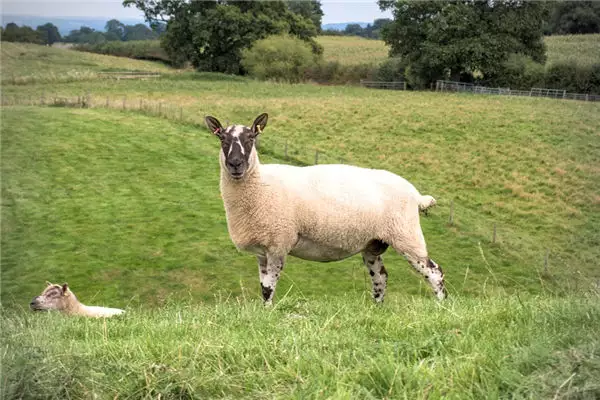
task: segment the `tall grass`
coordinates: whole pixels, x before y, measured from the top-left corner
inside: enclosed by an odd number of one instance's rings
[[[129,308],[125,316],[107,320],[93,320],[29,312],[25,310],[4,312],[2,326],[2,398],[92,398],[96,399],[137,398],[185,399],[216,398],[297,398],[482,399],[513,398],[517,399],[566,398],[591,399],[600,397],[600,340],[597,333],[600,328],[599,297],[504,296],[481,299],[455,298],[440,305],[431,299],[401,297],[378,308],[365,297],[354,296],[309,298],[291,296],[281,299],[273,309],[265,309],[258,300],[244,299],[237,301],[222,299],[214,305],[170,304],[159,310]]]

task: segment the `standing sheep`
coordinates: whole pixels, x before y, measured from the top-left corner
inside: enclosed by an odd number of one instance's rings
[[[220,161],[220,189],[226,213],[229,235],[238,249],[253,253],[257,255],[262,294],[266,304],[271,304],[276,285],[288,254],[306,260],[325,262],[341,260],[361,252],[372,279],[374,300],[383,302],[388,276],[381,256],[390,245],[405,258],[430,284],[438,299],[445,299],[446,293],[442,269],[428,255],[419,220],[419,210],[425,210],[436,202],[432,196],[421,196],[414,186],[401,177],[390,172],[344,165],[322,165],[303,167],[260,163],[254,141],[267,125],[268,114],[260,114],[251,126],[234,125],[224,128],[216,118],[209,116],[205,118],[206,126],[221,140]]]

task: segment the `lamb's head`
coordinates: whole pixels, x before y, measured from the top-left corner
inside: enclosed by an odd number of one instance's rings
[[[210,131],[220,139],[221,143],[221,160],[222,168],[226,169],[229,176],[235,180],[242,180],[246,174],[247,171],[251,169],[256,161],[255,139],[262,131],[266,127],[268,115],[264,113],[256,118],[251,127],[240,125],[233,125],[223,128],[221,124],[216,118],[209,116],[205,117],[205,122]]]
[[[47,286],[42,293],[42,294],[33,298],[30,304],[30,308],[35,311],[57,310],[62,311],[69,309],[75,298],[73,293],[69,289],[67,283],[61,285],[53,284],[47,281]]]

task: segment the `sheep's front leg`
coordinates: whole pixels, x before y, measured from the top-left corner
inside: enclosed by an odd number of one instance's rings
[[[281,270],[283,269],[285,258],[280,256],[266,255],[268,256],[257,256],[258,260],[261,286],[263,298],[265,305],[271,305],[275,290],[276,285],[280,276]]]
[[[372,280],[372,285],[373,297],[376,302],[379,303],[383,302],[386,288],[388,275],[383,263],[382,256],[364,252],[363,255],[363,261],[368,270]]]

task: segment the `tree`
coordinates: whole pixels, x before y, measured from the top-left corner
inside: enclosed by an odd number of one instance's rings
[[[546,33],[559,34],[581,34],[600,33],[600,2],[594,1],[561,1],[552,4],[552,9],[550,18],[546,29]]]
[[[390,55],[402,57],[407,63],[407,77],[412,85],[418,87],[428,87],[430,83],[438,79],[450,78],[456,80],[462,78],[473,79],[474,74],[482,74],[484,79],[491,79],[501,72],[502,65],[513,52],[529,56],[536,62],[545,62],[545,50],[542,33],[543,23],[547,15],[547,8],[544,2],[533,2],[518,0],[474,0],[444,1],[430,0],[413,2],[405,0],[396,1],[388,0],[379,0],[379,5],[382,10],[393,10],[394,21],[383,28],[382,37],[390,47]]]
[[[363,28],[359,25],[361,24],[354,23],[346,25],[344,32],[345,35],[359,35],[361,32],[362,34]]]
[[[288,1],[288,6],[291,11],[306,18],[311,20],[316,28],[317,29],[317,33],[321,33],[322,18],[324,14],[321,7],[321,2],[318,0],[297,0],[295,1]]]
[[[52,45],[53,43],[61,41],[61,37],[60,33],[58,29],[54,24],[50,23],[46,23],[46,24],[38,26],[36,29],[42,39],[43,43],[46,44]]]
[[[84,26],[81,26],[79,30],[72,30],[64,39],[65,42],[74,43],[82,43],[97,44],[105,42],[106,38],[102,32],[96,31],[92,28]]]
[[[323,50],[312,38],[316,35],[317,29],[311,20],[290,10],[286,1],[255,2],[241,1],[205,1],[177,2],[169,0],[124,0],[124,6],[134,6],[143,11],[147,22],[153,24],[162,21],[167,21],[167,31],[162,38],[163,47],[176,66],[188,61],[201,70],[231,73],[243,73],[240,63],[242,50],[251,46],[253,42],[271,35],[290,34],[308,42],[315,53]]]
[[[129,25],[125,26],[124,40],[128,41],[137,40],[150,40],[155,39],[159,36],[147,26],[143,24],[137,24],[135,25]]]
[[[41,34],[37,31],[28,26],[19,27],[17,24],[11,22],[7,24],[3,32],[2,37],[2,41],[13,42],[19,42],[28,43],[43,44],[43,38]]]
[[[116,19],[113,19],[106,22],[105,29],[106,33],[105,36],[108,41],[113,41],[118,40],[122,41],[125,40],[125,33],[126,29],[125,25]]]

